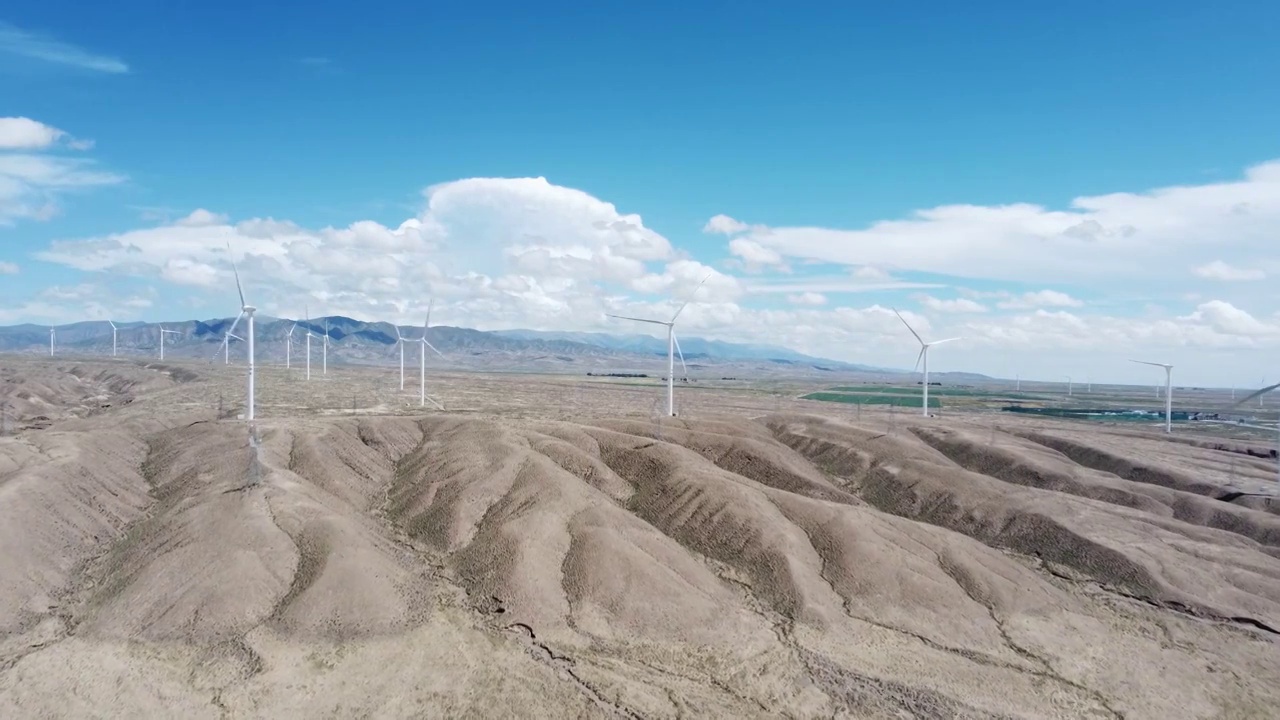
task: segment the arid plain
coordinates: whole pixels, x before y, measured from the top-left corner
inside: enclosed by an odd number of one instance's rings
[[[236,416],[243,400],[243,367],[2,356],[0,394],[6,405],[0,452],[0,717],[442,717],[1263,718],[1280,708],[1280,531],[1270,444],[1181,429],[1169,439],[1154,431],[979,412],[945,412],[939,417],[794,399],[813,383],[678,388],[679,419],[661,418],[658,387],[577,377],[448,373],[427,379],[446,411],[417,408],[416,371],[403,393],[395,369],[343,367],[305,383],[300,369],[261,368],[256,440]]]

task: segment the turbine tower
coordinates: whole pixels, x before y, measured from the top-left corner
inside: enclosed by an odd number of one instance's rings
[[[310,380],[311,376],[311,341],[313,337],[316,337],[312,331],[309,319],[309,309],[304,306],[306,338],[306,380]]]
[[[1067,381],[1068,385],[1068,394],[1067,392],[1068,397],[1071,397],[1073,393],[1073,381],[1071,376],[1067,375],[1063,377],[1065,377]]]
[[[291,341],[292,335],[298,326],[298,322],[295,321],[286,335],[286,369],[291,369]]]
[[[160,331],[160,341],[159,345],[160,349],[159,355],[159,359],[163,361],[164,357],[164,345],[165,337],[167,334],[178,335],[182,334],[178,331],[164,330],[163,325],[159,325]]]
[[[421,342],[420,363],[420,406],[424,408],[428,399],[439,409],[443,411],[444,409],[442,405],[433,399],[429,398],[426,393],[425,377],[426,357],[426,350],[429,348],[443,359],[443,354],[428,341],[427,336],[431,311],[433,304],[433,299],[430,300],[427,314],[423,329],[423,336],[414,342]]]
[[[117,327],[112,321],[108,320],[109,326],[110,324],[112,330],[113,344],[113,349],[112,356],[116,358],[117,352]]]
[[[1131,360],[1131,362],[1152,366],[1165,368],[1166,378],[1165,391],[1164,395],[1165,399],[1166,433],[1172,433],[1171,417],[1172,389],[1171,376],[1173,365],[1169,364],[1137,360]]]
[[[922,415],[928,418],[929,412],[928,398],[929,386],[928,351],[932,346],[961,339],[958,337],[945,339],[926,343],[921,337],[906,321],[897,310],[893,308],[894,312],[921,345],[921,349],[917,358],[916,367],[923,369],[922,396]]]
[[[54,357],[55,351],[56,330],[54,327],[50,327],[49,331],[50,335],[50,357]]]
[[[255,417],[255,380],[254,315],[256,308],[246,302],[236,266],[233,259],[229,242],[227,247],[235,278],[239,297],[242,308],[242,315],[247,316],[247,357],[248,361],[247,384],[246,421],[253,421]]]
[[[605,314],[608,317],[664,326],[667,328],[668,352],[667,393],[667,414],[672,417],[676,416],[674,404],[674,364],[675,354],[679,352],[682,366],[685,366],[687,376],[687,368],[674,331],[676,320],[688,304],[694,300],[698,291],[712,275],[708,274],[695,288],[688,298],[677,310],[669,321]]]
[[[327,375],[327,350],[329,343],[329,323],[326,317],[324,325],[324,331],[322,347],[322,375]]]
[[[397,337],[397,342],[399,346],[400,364],[400,391],[403,392],[405,384],[405,344],[406,340],[401,333],[398,324],[395,328]],[[424,328],[424,339],[426,333]]]

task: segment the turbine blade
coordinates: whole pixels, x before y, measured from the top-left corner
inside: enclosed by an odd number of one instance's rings
[[[218,353],[222,352],[227,344],[228,344],[231,333],[235,328],[237,326],[240,319],[244,315],[243,310],[237,317],[230,328],[224,336],[224,339],[210,359],[210,362],[214,362]]]
[[[695,298],[698,291],[712,275],[708,274],[695,288],[688,298],[678,309],[671,319],[670,324],[674,324],[675,321],[685,308]]]
[[[438,402],[433,398],[429,396],[424,396],[424,398],[430,402],[438,409],[442,411],[446,411],[442,404]]]
[[[1131,362],[1153,366],[1167,368],[1171,368],[1172,365],[1161,363],[1137,360],[1131,360]]]
[[[425,345],[424,346],[429,348],[442,358],[446,357],[437,349],[430,343],[424,337],[421,342]]]
[[[646,323],[662,325],[663,326],[668,326],[672,324],[671,322],[649,319],[615,315],[611,314],[605,314],[609,317]]]
[[[1260,396],[1280,388],[1280,383],[1277,383],[1258,390],[1241,399],[1230,406],[1232,408],[1237,407]]]
[[[287,336],[291,338],[292,334],[296,329],[297,328],[299,323],[298,322],[294,322],[290,330],[287,335]]]
[[[426,330],[429,327],[430,317],[434,302],[433,298],[429,298],[429,304],[425,322],[424,325],[424,338],[425,340]]]
[[[227,248],[235,277],[237,288],[242,308],[247,305],[243,292],[238,274],[238,270],[235,265],[234,260],[231,258],[232,250],[228,240]]]
[[[672,337],[677,352],[679,356],[684,373],[684,377],[687,379],[688,374],[687,367],[678,339],[673,330]]]
[[[914,372],[918,371],[922,360],[924,355],[927,350],[928,345],[922,345],[920,352],[917,357],[917,359],[913,371]]]
[[[947,338],[949,339],[938,340],[928,343],[929,346],[932,346],[940,344],[954,341],[963,339],[959,337]]]
[[[908,329],[917,340],[923,345],[925,344],[922,338],[916,332],[907,322],[895,308],[891,308],[901,321]]]

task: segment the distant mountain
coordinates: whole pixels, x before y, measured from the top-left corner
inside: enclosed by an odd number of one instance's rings
[[[655,361],[666,356],[665,340],[648,336],[576,332],[547,332],[528,330],[485,331],[449,326],[431,327],[428,337],[431,344],[447,356],[445,362],[476,369],[558,372],[655,372]],[[312,365],[320,360],[323,339],[327,334],[329,363],[398,364],[397,330],[410,341],[421,337],[422,328],[332,316],[302,322],[268,317],[256,318],[256,357],[262,363],[283,363],[286,352],[286,340],[292,330],[292,359],[303,364],[307,333],[312,334]],[[690,337],[679,339],[691,370],[712,366],[729,372],[736,366],[738,371],[779,376],[854,373],[872,375],[898,374],[902,371],[852,364],[808,356],[785,348],[764,345],[742,344]],[[162,327],[177,334],[166,335],[165,356],[212,360],[226,356],[233,362],[243,362],[242,341],[232,338],[229,353],[223,350],[224,339],[232,329],[234,318],[165,322]],[[112,329],[106,321],[87,321],[56,327],[56,347],[73,354],[111,355]],[[161,323],[117,323],[117,350],[121,356],[158,356]],[[0,328],[0,352],[46,353],[49,346],[49,327],[27,324]],[[419,347],[411,342],[406,348],[408,363],[416,365]],[[237,327],[234,334],[243,336],[244,326]]]
[[[686,361],[697,359],[756,361],[810,365],[819,365],[846,370],[869,372],[898,372],[882,368],[848,363],[810,356],[785,348],[775,346],[733,343],[694,337],[680,337],[679,341]],[[617,335],[602,333],[543,331],[526,330],[504,330],[493,334],[529,340],[538,339],[554,339],[587,344],[629,353],[667,356],[667,340],[646,335]]]

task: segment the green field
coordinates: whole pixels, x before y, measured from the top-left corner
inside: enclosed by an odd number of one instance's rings
[[[965,388],[957,388],[935,387],[930,386],[929,392],[930,396],[973,397],[983,398],[988,397],[996,397],[1014,399],[1029,399],[1033,397],[1023,393]],[[904,395],[921,395],[921,387],[911,387],[876,385],[865,385],[863,386],[841,386],[830,388],[825,392],[842,393],[869,394]]]
[[[802,396],[802,399],[864,405],[889,405],[908,408],[921,408],[921,394],[908,395],[894,393],[876,394],[857,394],[833,392],[817,392]],[[929,408],[941,408],[941,403],[931,391],[929,401]]]

